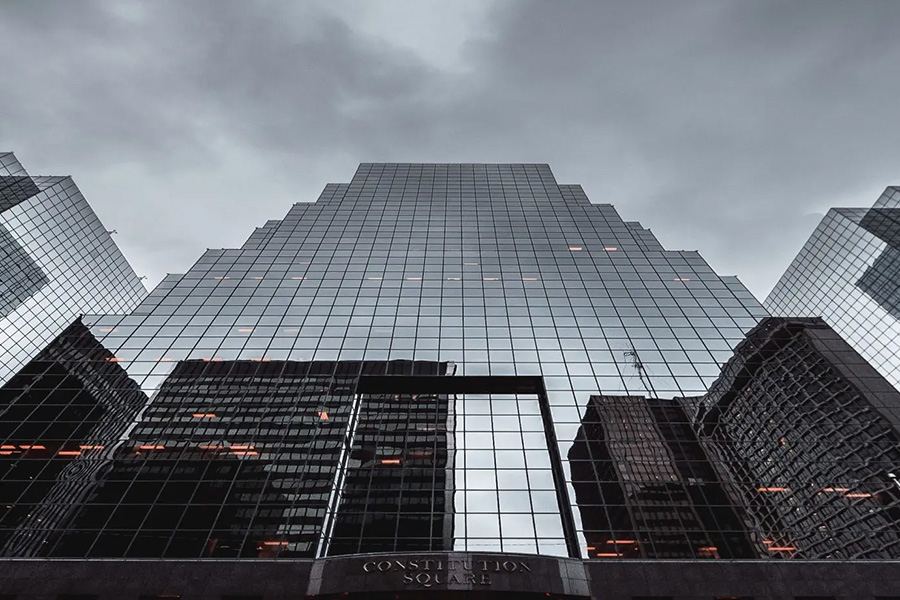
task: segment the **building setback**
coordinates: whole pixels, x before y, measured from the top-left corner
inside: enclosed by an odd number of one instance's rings
[[[36,599],[66,594],[96,594],[100,598],[421,598],[442,590],[441,598],[668,598],[760,598],[885,596],[900,588],[898,563],[851,559],[893,557],[893,545],[879,542],[875,554],[852,553],[817,562],[826,554],[776,551],[763,543],[763,514],[739,493],[750,485],[775,487],[761,466],[738,472],[717,431],[776,453],[781,441],[725,421],[708,430],[706,416],[734,350],[768,313],[736,278],[718,276],[696,252],[665,250],[646,227],[622,219],[611,205],[592,205],[579,186],[558,184],[548,166],[533,164],[362,164],[348,184],[328,184],[317,202],[295,204],[283,220],[266,222],[238,249],[210,249],[185,274],[168,276],[129,314],[87,314],[82,324],[107,351],[84,359],[120,369],[128,381],[110,378],[111,388],[140,392],[140,405],[120,421],[116,440],[100,453],[30,455],[21,446],[76,447],[98,445],[58,424],[51,410],[41,410],[29,439],[0,440],[17,452],[3,457],[50,473],[66,460],[86,473],[62,518],[0,520],[0,531],[10,540],[0,566],[1,593]],[[37,516],[65,502],[11,470],[16,493],[8,508]],[[42,404],[28,379],[14,378],[2,390],[6,408]],[[853,531],[892,527],[888,505],[876,520],[861,518]],[[849,436],[848,449],[868,445],[868,429]],[[829,360],[855,365],[853,357],[837,351]],[[802,385],[782,390],[803,397]],[[822,457],[808,457],[810,471]]]

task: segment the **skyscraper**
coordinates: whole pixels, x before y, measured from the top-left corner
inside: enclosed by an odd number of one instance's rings
[[[15,520],[0,518],[0,528],[8,538],[1,571],[16,595],[42,584],[50,595],[63,589],[40,580],[66,581],[66,592],[126,597],[385,598],[417,598],[427,591],[455,591],[461,598],[513,592],[524,598],[783,596],[793,590],[807,594],[850,567],[781,560],[762,551],[742,499],[734,495],[715,449],[702,443],[695,410],[709,391],[738,345],[767,313],[736,278],[718,276],[696,251],[667,251],[641,224],[623,221],[612,206],[591,204],[579,186],[558,184],[548,166],[533,164],[362,164],[349,184],[329,184],[316,202],[295,204],[284,218],[258,228],[241,248],[208,250],[184,275],[170,275],[128,315],[89,314],[82,324],[107,351],[84,359],[116,368],[108,384],[143,402],[107,442],[58,426],[47,408],[30,436],[2,441],[15,470],[24,461],[51,474],[60,460],[87,474],[71,507],[54,511],[60,499],[13,470]],[[34,395],[30,370],[3,387],[5,406],[33,408],[55,400]],[[900,579],[882,566],[854,564],[851,572],[873,591]],[[34,445],[80,453],[31,456]],[[27,515],[62,514],[47,524]],[[720,561],[758,556],[769,563]]]
[[[900,189],[889,186],[871,208],[832,208],[825,216],[766,299],[765,306],[772,314],[802,317],[821,317],[896,387],[900,388],[900,247]]]
[[[81,313],[127,313],[147,295],[143,285],[70,177],[31,177],[11,152],[0,153],[0,385],[6,381],[68,326]]]

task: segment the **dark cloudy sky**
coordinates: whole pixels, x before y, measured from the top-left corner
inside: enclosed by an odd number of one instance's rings
[[[384,1],[120,0],[7,0],[0,4],[0,150],[14,150],[31,174],[71,174],[139,272],[153,285],[167,272],[183,272],[208,247],[235,247],[265,220],[280,218],[293,202],[314,200],[326,182],[348,181],[360,161],[549,162],[561,183],[581,183],[594,202],[613,203],[626,220],[641,220],[671,249],[698,249],[721,274],[738,274],[757,296],[764,297],[829,206],[870,206],[886,185],[900,184],[900,0],[529,1],[449,0]]]

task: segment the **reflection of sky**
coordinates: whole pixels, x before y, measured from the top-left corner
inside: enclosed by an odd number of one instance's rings
[[[567,554],[557,500],[537,396],[533,395],[497,394],[484,395],[469,394],[457,397],[456,410],[465,417],[457,420],[455,439],[456,454],[453,467],[456,473],[454,549],[462,551],[491,550],[513,552],[540,552],[563,556]],[[535,520],[537,513],[551,518],[543,518]]]

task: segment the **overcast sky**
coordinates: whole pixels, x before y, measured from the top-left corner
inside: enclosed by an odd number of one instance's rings
[[[613,203],[626,220],[641,220],[669,249],[698,249],[720,274],[736,274],[762,300],[829,206],[870,206],[886,186],[900,183],[900,0],[645,1],[327,0],[320,2],[225,0],[82,1],[6,0],[0,4],[0,150],[13,150],[31,174],[71,174],[138,272],[153,286],[167,272],[184,272],[207,247],[236,247],[265,220],[281,218],[293,202],[314,200],[327,182],[348,182],[359,162],[548,162],[561,183],[581,183],[594,202]]]

